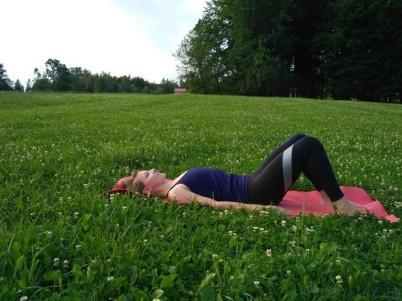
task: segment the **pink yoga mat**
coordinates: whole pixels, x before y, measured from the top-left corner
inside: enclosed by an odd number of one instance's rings
[[[297,191],[289,190],[280,203],[279,206],[289,210],[290,211],[289,215],[293,216],[301,214],[312,214],[317,216],[321,216],[327,214],[333,214],[334,212],[333,207],[328,204],[321,204],[322,198],[321,194],[317,191]],[[364,189],[358,187],[344,186],[340,187],[346,198],[366,209],[370,213],[379,218],[383,218],[392,223],[398,222],[399,218],[392,214],[388,214],[382,205],[378,200],[371,197]]]

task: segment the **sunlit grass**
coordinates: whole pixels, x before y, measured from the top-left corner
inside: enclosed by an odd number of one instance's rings
[[[225,96],[176,95],[146,95],[30,94],[0,93],[0,252],[0,300],[84,299],[103,300],[214,300],[400,300],[402,296],[402,253],[401,226],[370,217],[349,218],[340,216],[287,218],[271,212],[220,211],[194,204],[186,206],[168,205],[157,199],[131,199],[125,196],[106,199],[101,193],[133,168],[159,168],[173,178],[193,166],[210,166],[236,173],[248,173],[256,169],[270,151],[297,132],[318,137],[324,145],[341,184],[360,186],[382,201],[387,210],[400,217],[402,196],[402,106],[375,103]],[[308,190],[313,187],[303,178],[292,188]]]

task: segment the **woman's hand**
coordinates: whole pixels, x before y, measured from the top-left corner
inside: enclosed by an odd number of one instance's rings
[[[262,207],[270,209],[277,211],[277,212],[285,215],[289,215],[290,213],[290,211],[284,208],[278,206],[270,205],[265,205]]]

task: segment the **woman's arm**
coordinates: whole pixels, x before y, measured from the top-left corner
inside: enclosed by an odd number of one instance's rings
[[[183,185],[179,184],[170,191],[167,198],[169,202],[170,201],[175,202],[179,204],[185,204],[189,203],[193,200],[203,205],[205,205],[220,209],[229,209],[233,208],[236,209],[257,210],[261,210],[270,208],[276,210],[280,213],[286,214],[288,210],[275,206],[268,205],[250,204],[246,204],[238,202],[224,201],[216,201],[210,198],[199,195],[194,193],[189,190]]]

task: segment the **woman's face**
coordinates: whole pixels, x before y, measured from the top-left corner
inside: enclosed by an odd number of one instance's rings
[[[151,194],[155,193],[157,188],[164,184],[166,177],[165,173],[160,172],[155,169],[152,169],[148,170],[142,170],[137,173],[134,179],[134,175],[131,175],[131,180],[132,186],[131,184],[130,190],[135,191],[138,184],[138,183],[143,185],[143,189],[142,193]]]

